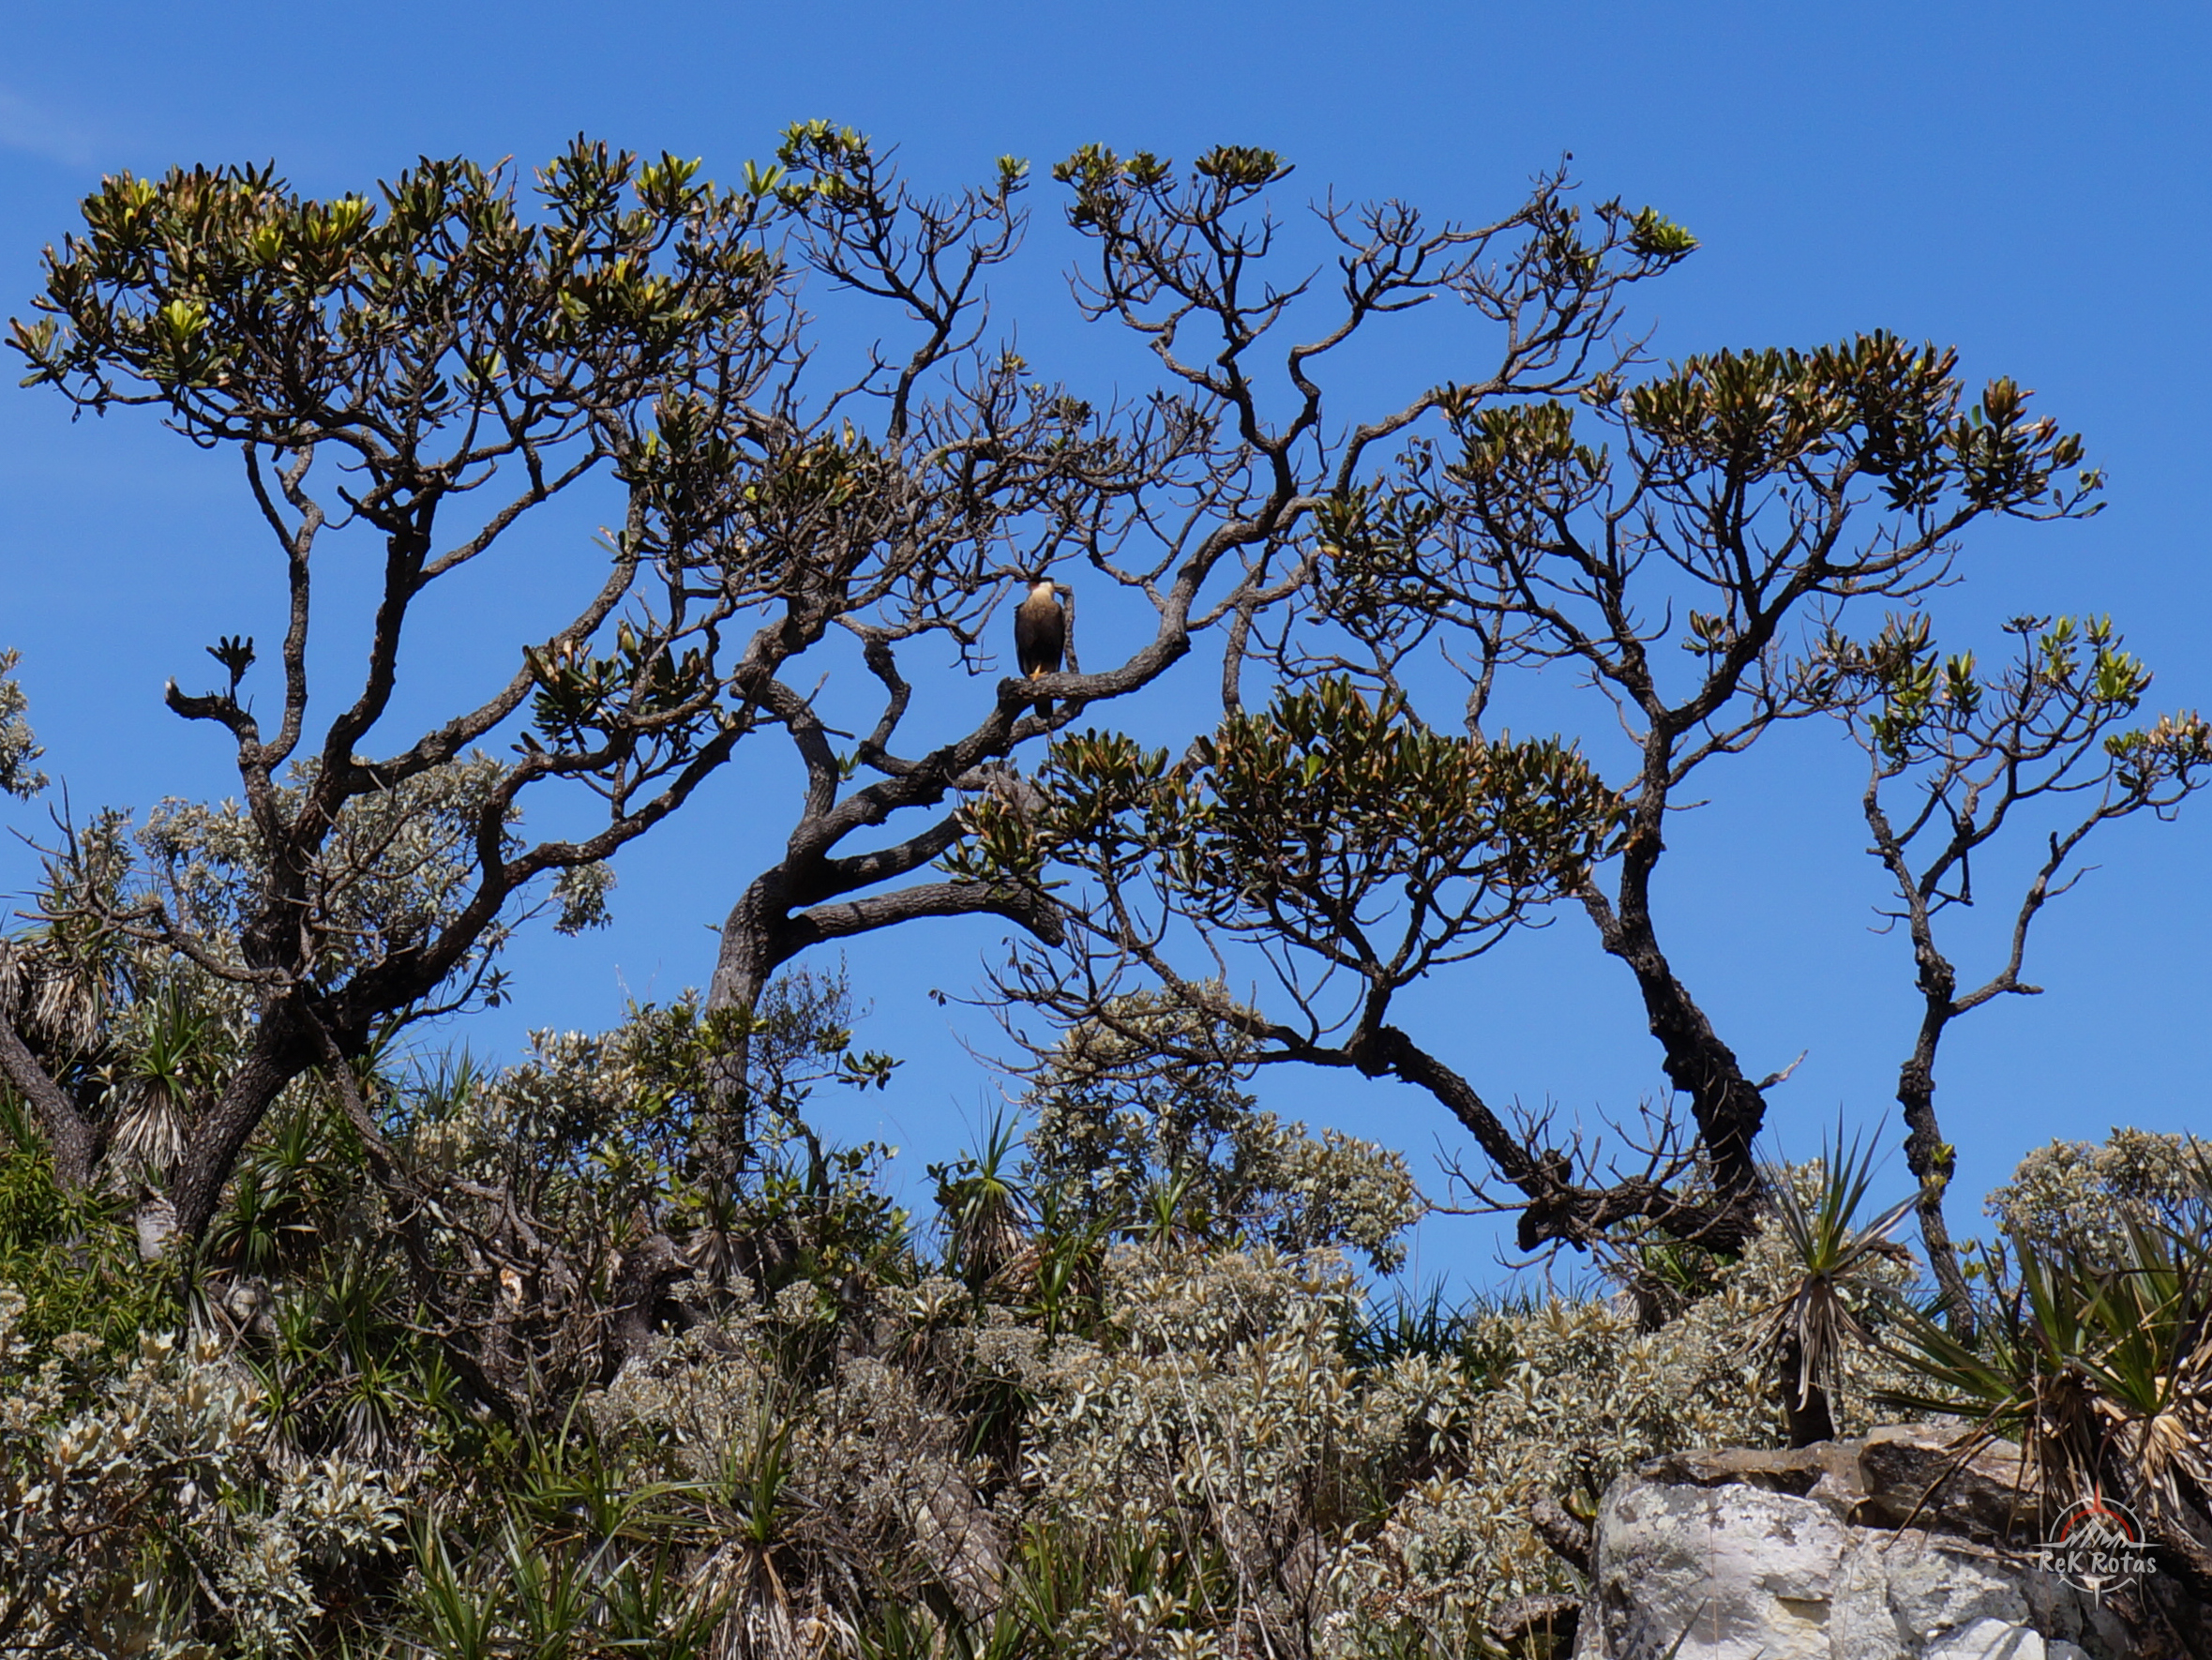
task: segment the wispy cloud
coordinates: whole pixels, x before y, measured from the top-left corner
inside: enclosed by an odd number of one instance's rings
[[[96,158],[95,136],[88,126],[0,84],[0,148],[28,154],[69,167],[81,168],[92,166]]]

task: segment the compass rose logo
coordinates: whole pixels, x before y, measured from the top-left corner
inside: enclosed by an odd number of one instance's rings
[[[2051,1537],[2039,1548],[2048,1568],[2066,1583],[2100,1600],[2104,1594],[2125,1590],[2157,1569],[2152,1548],[2139,1521],[2125,1506],[2099,1494],[2076,1502],[2061,1515]]]

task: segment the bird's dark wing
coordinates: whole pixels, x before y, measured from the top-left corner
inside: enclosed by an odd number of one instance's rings
[[[1018,666],[1025,676],[1060,672],[1063,660],[1065,634],[1065,614],[1057,600],[1032,598],[1017,608],[1016,615],[1016,642]]]

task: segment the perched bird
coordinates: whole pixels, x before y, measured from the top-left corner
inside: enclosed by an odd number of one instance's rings
[[[1026,678],[1061,672],[1067,633],[1065,613],[1059,601],[1055,582],[1041,574],[1032,579],[1029,596],[1015,611],[1015,633],[1017,662]],[[1049,699],[1039,699],[1034,705],[1037,716],[1048,718],[1054,706]]]

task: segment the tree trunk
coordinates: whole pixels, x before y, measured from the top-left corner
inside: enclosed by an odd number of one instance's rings
[[[752,1010],[776,964],[773,957],[775,931],[782,921],[784,907],[778,903],[780,884],[771,884],[772,872],[753,882],[732,908],[721,928],[717,958],[705,1005],[709,1012],[731,1009]]]
[[[1816,1380],[1804,1377],[1805,1356],[1794,1331],[1783,1337],[1779,1355],[1785,1415],[1791,1448],[1802,1448],[1832,1441],[1836,1432],[1827,1389]]]
[[[1933,1055],[1941,1024],[1932,1007],[1914,1054],[1901,1068],[1897,1095],[1908,1131],[1904,1145],[1908,1169],[1920,1185],[1915,1207],[1929,1264],[1950,1331],[1961,1341],[1971,1343],[1977,1335],[1973,1305],[1941,1205],[1954,1166],[1952,1149],[1942,1139],[1934,1104]]]
[[[1746,1077],[1733,1049],[1723,1040],[1679,979],[1658,943],[1648,910],[1648,884],[1661,846],[1657,830],[1639,826],[1625,849],[1618,911],[1593,880],[1585,882],[1580,897],[1598,929],[1603,947],[1631,969],[1646,1009],[1648,1028],[1663,1049],[1663,1067],[1674,1088],[1689,1098],[1715,1190],[1714,1207],[1740,1239],[1756,1232],[1762,1188],[1753,1147],[1765,1117],[1762,1090]]]
[[[750,1018],[775,967],[775,934],[783,913],[777,872],[770,871],[752,883],[731,910],[722,928],[716,964],[704,1006],[709,1016],[730,1010]],[[726,1180],[734,1184],[750,1154],[749,1034],[740,1032],[728,1051],[715,1057],[708,1065],[707,1089],[710,1121],[704,1127],[700,1156]]]
[[[31,1105],[40,1123],[53,1164],[56,1185],[66,1191],[79,1191],[89,1185],[99,1156],[101,1140],[94,1126],[80,1112],[65,1092],[44,1069],[9,1019],[0,1019],[0,1075]]]
[[[279,1005],[265,1011],[251,1049],[203,1120],[193,1126],[191,1148],[169,1195],[175,1206],[177,1230],[192,1250],[199,1248],[241,1150],[285,1086],[314,1064],[315,1054],[298,1027],[303,1017]]]

